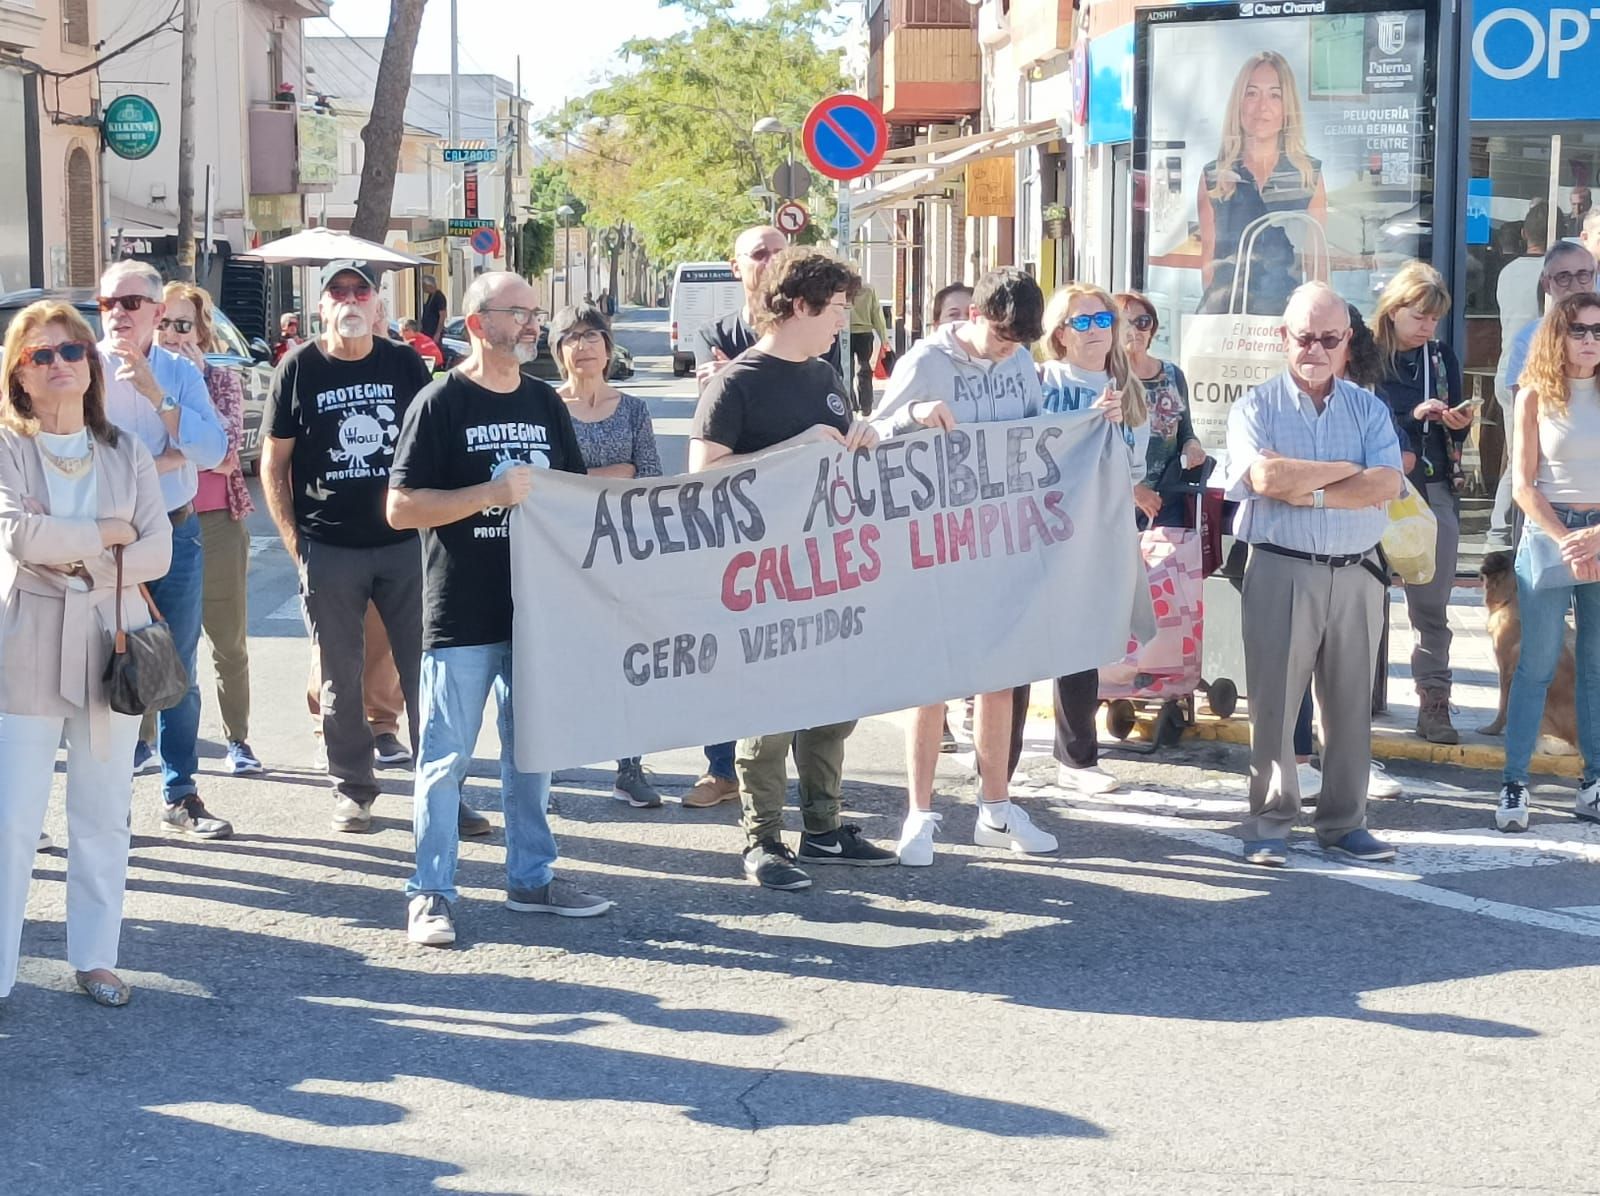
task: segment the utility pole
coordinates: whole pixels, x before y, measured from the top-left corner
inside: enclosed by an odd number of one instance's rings
[[[450,0],[450,83],[449,106],[449,145],[453,148],[461,145],[459,125],[458,0]],[[466,214],[460,207],[462,191],[460,185],[462,166],[454,163],[449,167],[451,184],[447,217]],[[456,310],[461,295],[452,276],[448,295],[450,311]],[[450,250],[450,237],[444,238],[446,270],[453,276],[454,255]]]
[[[193,283],[195,275],[194,201],[194,170],[195,148],[194,125],[194,78],[196,71],[195,50],[198,0],[183,0],[183,22],[181,32],[181,67],[179,137],[177,245],[177,273],[179,281]]]

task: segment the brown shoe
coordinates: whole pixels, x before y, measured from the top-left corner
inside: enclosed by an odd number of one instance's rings
[[[681,800],[684,807],[695,808],[708,808],[738,797],[739,791],[737,782],[707,775],[701,778],[695,785]]]
[[[1416,732],[1430,743],[1446,745],[1459,744],[1459,735],[1451,721],[1448,691],[1436,690],[1420,694],[1421,698]]]

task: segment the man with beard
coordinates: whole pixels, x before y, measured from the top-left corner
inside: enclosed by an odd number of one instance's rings
[[[365,261],[338,261],[323,268],[320,305],[323,333],[288,353],[275,372],[264,421],[269,433],[263,452],[263,492],[287,551],[299,564],[303,610],[322,672],[320,703],[325,751],[337,794],[331,823],[335,831],[358,832],[371,829],[370,808],[378,793],[374,772],[374,742],[363,704],[364,619],[369,601],[376,606],[389,638],[408,713],[413,748],[418,740],[417,694],[421,628],[421,558],[415,533],[390,527],[384,509],[395,446],[407,407],[432,377],[413,350],[374,334],[380,305],[376,270]],[[487,820],[463,807],[460,815],[482,833]]]
[[[408,882],[408,938],[417,944],[443,946],[454,942],[455,869],[458,847],[456,815],[487,701],[492,691],[498,704],[507,876],[505,905],[515,911],[584,918],[604,913],[613,904],[553,875],[557,849],[547,821],[551,774],[520,772],[515,763],[510,527],[510,510],[537,489],[540,470],[586,473],[580,446],[562,400],[547,384],[518,370],[537,353],[536,293],[526,281],[510,272],[491,272],[477,278],[462,301],[472,352],[458,367],[423,391],[406,416],[389,484],[386,515],[396,529],[421,529],[425,556],[421,731],[414,791],[416,870]]]

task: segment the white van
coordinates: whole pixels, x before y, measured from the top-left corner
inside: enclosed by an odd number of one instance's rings
[[[700,328],[742,309],[744,301],[743,287],[729,263],[725,262],[682,263],[676,267],[670,300],[671,348],[675,377],[692,373],[695,363],[695,337]]]

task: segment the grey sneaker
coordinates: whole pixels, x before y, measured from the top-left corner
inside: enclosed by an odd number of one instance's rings
[[[412,898],[409,903],[407,933],[410,941],[419,945],[440,946],[453,944],[457,939],[449,904],[442,895],[423,893]]]
[[[233,834],[232,824],[211,815],[197,795],[191,794],[176,803],[166,804],[161,818],[163,830],[170,834],[185,835],[204,840],[226,839]]]
[[[598,916],[608,911],[613,905],[612,901],[581,891],[574,884],[556,877],[546,885],[536,889],[507,888],[506,908],[518,912],[548,913],[560,916],[577,918]]]
[[[361,833],[371,830],[371,813],[370,804],[364,805],[348,797],[341,796],[336,798],[331,819],[332,830],[345,833]]]
[[[628,761],[619,766],[614,786],[613,796],[616,800],[626,802],[634,808],[659,808],[662,804],[661,794],[650,782],[641,764],[636,761]]]

